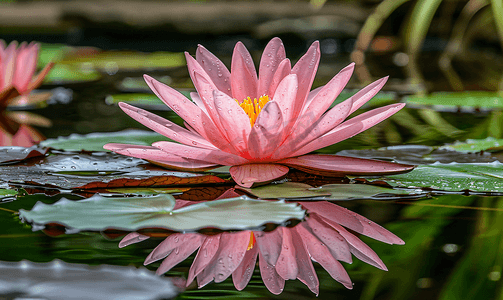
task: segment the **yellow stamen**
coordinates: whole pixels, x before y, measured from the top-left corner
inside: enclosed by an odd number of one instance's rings
[[[253,126],[261,110],[265,105],[270,100],[268,95],[261,95],[258,100],[256,98],[252,100],[250,97],[245,98],[240,104],[236,98],[235,102],[236,101],[249,117],[251,126]]]
[[[255,243],[255,239],[254,235],[252,231],[250,231],[250,239],[249,244],[247,248],[247,251],[253,249]]]

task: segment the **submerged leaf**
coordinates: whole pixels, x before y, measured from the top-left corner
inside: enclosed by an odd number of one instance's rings
[[[160,277],[145,269],[138,269],[130,267],[103,265],[98,268],[93,268],[80,264],[70,264],[57,260],[47,263],[35,263],[24,261],[18,262],[0,262],[0,295],[12,295],[16,299],[50,299],[54,300],[79,299],[107,300],[112,299],[158,299],[173,298],[180,292],[170,281]]]
[[[224,230],[241,230],[259,227],[267,223],[283,224],[290,219],[304,219],[304,210],[296,203],[286,203],[279,201],[254,200],[246,196],[212,201],[193,204],[174,210],[175,200],[171,195],[164,194],[150,197],[108,198],[98,195],[79,201],[73,201],[63,198],[50,206],[39,201],[30,211],[20,209],[20,218],[25,221],[39,225],[57,223],[78,230],[94,230],[117,229],[131,231],[136,231],[143,228],[158,228],[179,231],[191,231],[206,228],[218,228]]]

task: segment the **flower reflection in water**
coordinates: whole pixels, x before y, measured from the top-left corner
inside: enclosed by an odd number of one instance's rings
[[[318,202],[300,202],[309,214],[306,220],[294,227],[278,227],[271,232],[253,231],[227,232],[211,235],[197,233],[176,233],[169,236],[149,254],[144,263],[146,265],[159,260],[164,259],[157,271],[160,276],[191,255],[194,251],[199,250],[188,273],[187,286],[196,278],[199,289],[212,281],[222,282],[231,275],[235,287],[239,290],[244,289],[250,280],[258,258],[260,272],[265,285],[272,294],[279,294],[284,290],[285,280],[299,279],[317,296],[319,292],[319,282],[311,260],[319,263],[332,277],[347,288],[352,289],[351,279],[340,262],[352,263],[352,255],[365,262],[383,270],[388,270],[375,252],[347,229],[389,244],[405,244],[402,240],[387,230],[364,217],[332,203],[322,201]],[[149,237],[133,231],[120,242],[120,248],[144,240]],[[177,200],[179,207],[192,204],[190,202]]]

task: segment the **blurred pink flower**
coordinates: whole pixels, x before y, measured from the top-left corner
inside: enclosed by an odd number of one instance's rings
[[[15,40],[7,46],[3,40],[0,40],[0,107],[6,107],[9,101],[19,95],[27,96],[33,90],[42,84],[43,80],[54,64],[52,63],[47,64],[41,72],[33,79],[36,70],[39,48],[39,44],[32,42],[29,44],[22,42],[18,49],[18,44]]]
[[[191,255],[194,251],[199,250],[188,273],[187,287],[196,277],[199,289],[212,281],[222,282],[232,274],[233,283],[238,290],[244,289],[250,280],[258,257],[261,276],[266,287],[274,294],[282,293],[286,280],[300,279],[315,295],[319,294],[319,282],[311,260],[318,262],[332,277],[347,288],[352,290],[352,283],[347,273],[339,261],[352,263],[352,255],[365,262],[383,270],[387,270],[386,266],[373,250],[345,228],[389,244],[405,244],[402,240],[387,230],[362,216],[329,202],[300,202],[310,214],[305,221],[292,228],[279,227],[270,232],[253,231],[225,232],[210,236],[197,233],[176,233],[169,236],[154,249],[145,260],[144,265],[163,259],[156,273],[161,275]],[[118,246],[122,247],[145,240],[149,237],[133,232],[124,237]],[[177,207],[190,205],[189,201],[177,201]]]
[[[230,173],[237,184],[246,187],[256,184],[267,183],[286,175],[291,167],[316,174],[330,176],[382,174],[391,174],[410,171],[414,166],[332,155],[305,155],[311,152],[349,138],[377,124],[400,110],[405,104],[393,104],[375,109],[343,122],[351,114],[374,96],[386,82],[387,77],[377,80],[361,90],[353,96],[329,109],[349,80],[354,68],[353,63],[342,70],[324,86],[310,91],[320,59],[319,42],[314,42],[303,57],[292,68],[280,38],[273,38],[265,48],[260,63],[258,76],[250,54],[241,41],[236,44],[232,58],[231,71],[215,56],[202,46],[198,47],[195,59],[186,52],[186,58],[190,75],[198,93],[191,93],[192,102],[176,90],[165,85],[146,75],[145,80],[155,94],[185,121],[185,128],[151,113],[124,103],[118,104],[126,113],[144,125],[179,143],[164,141],[156,142],[151,147],[122,144],[107,144],[104,148],[118,153],[143,159],[172,168],[188,170],[196,170],[224,165],[231,166]]]

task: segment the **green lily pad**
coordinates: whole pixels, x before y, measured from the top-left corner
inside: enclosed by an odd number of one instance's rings
[[[409,188],[413,187],[430,188],[436,190],[454,192],[469,191],[476,192],[503,193],[503,164],[497,161],[490,163],[455,163],[445,164],[437,163],[429,165],[421,165],[409,173],[388,176],[380,178],[393,186]]]
[[[186,64],[185,58],[183,53],[160,52],[147,53],[128,51],[104,51],[96,54],[83,56],[81,55],[69,55],[59,62],[63,64],[78,66],[85,69],[92,69],[102,71],[112,75],[120,71],[134,71],[158,69],[164,69],[183,66]]]
[[[305,212],[297,203],[287,203],[280,201],[255,200],[246,196],[198,203],[173,210],[176,201],[169,193],[150,197],[108,198],[98,195],[79,201],[73,201],[63,198],[50,206],[39,201],[30,211],[21,209],[19,215],[22,220],[39,225],[51,223],[57,223],[78,230],[87,230],[100,231],[108,229],[116,229],[134,231],[145,228],[158,228],[179,231],[192,231],[204,228],[218,228],[224,230],[241,230],[259,227],[267,223],[283,224],[290,219],[303,219]]]
[[[10,189],[6,189],[0,188],[0,199],[5,198],[12,197],[18,194],[19,193],[15,190]]]
[[[85,135],[73,134],[67,137],[59,137],[55,139],[49,139],[41,142],[40,145],[44,147],[49,147],[69,151],[78,151],[82,150],[91,151],[108,151],[102,148],[104,144],[111,143],[122,143],[148,146],[157,141],[168,140],[165,136],[159,134],[151,131],[135,130],[126,130],[124,131],[109,133],[93,133]]]
[[[304,198],[314,198],[317,200],[358,200],[362,199],[385,200],[389,200],[406,197],[415,196],[424,196],[426,193],[415,190],[400,190],[364,184],[329,184],[314,188],[308,184],[291,182],[288,182],[274,185],[274,184],[247,189],[241,188],[243,190],[257,197],[265,199],[280,198],[285,198],[290,200]]]
[[[459,152],[468,153],[474,152],[487,151],[491,152],[491,150],[499,151],[503,145],[503,139],[497,139],[489,137],[485,139],[469,139],[464,142],[456,142],[453,144],[448,144],[439,148],[442,149],[447,149],[454,150]]]
[[[420,107],[429,106],[436,110],[447,111],[453,111],[474,112],[478,109],[483,109],[487,110],[492,109],[499,109],[503,108],[503,97],[495,92],[473,91],[468,92],[443,92],[433,93],[428,96],[408,96],[405,100],[409,107]]]
[[[89,82],[99,81],[102,77],[100,73],[94,70],[84,69],[69,65],[55,64],[51,70],[48,74],[44,79],[44,83],[54,85],[67,84]]]

